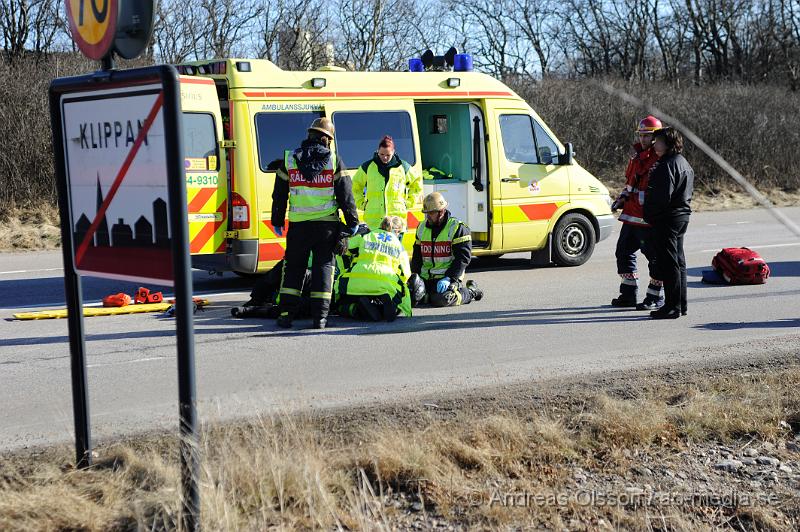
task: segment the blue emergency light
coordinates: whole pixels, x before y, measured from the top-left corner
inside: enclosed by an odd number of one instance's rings
[[[423,72],[425,69],[423,62],[420,58],[410,58],[409,61],[409,72]]]
[[[469,72],[473,70],[473,59],[471,55],[465,53],[463,54],[456,54],[454,57],[453,70],[457,72]]]

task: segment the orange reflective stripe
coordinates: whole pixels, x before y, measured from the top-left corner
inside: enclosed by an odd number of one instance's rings
[[[544,203],[542,204],[527,204],[518,206],[530,220],[546,220],[551,218],[558,209],[558,205],[555,203]]]
[[[221,220],[213,222],[206,222],[200,230],[192,239],[190,243],[190,253],[200,253],[209,241],[219,232],[221,233],[226,225],[227,200],[223,200],[215,212],[222,214]],[[225,242],[223,237],[221,244],[216,247],[212,252],[224,251],[225,247]]]
[[[199,212],[212,197],[217,193],[218,189],[216,188],[200,188],[197,192],[188,205],[188,213]]]

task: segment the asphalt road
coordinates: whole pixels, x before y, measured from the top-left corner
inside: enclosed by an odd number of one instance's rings
[[[469,274],[486,291],[484,300],[457,309],[419,309],[413,317],[390,324],[370,325],[332,318],[333,326],[325,331],[306,330],[302,321],[289,331],[278,329],[272,321],[231,319],[228,307],[246,300],[250,282],[228,274],[214,278],[203,272],[195,272],[195,293],[209,294],[213,307],[195,316],[198,395],[201,420],[214,421],[277,411],[398,400],[416,400],[475,387],[607,371],[703,361],[730,356],[729,344],[775,338],[791,341],[800,331],[800,241],[761,210],[694,214],[686,240],[689,275],[689,316],[678,320],[650,321],[644,312],[615,309],[608,305],[619,284],[613,255],[617,232],[597,246],[594,258],[579,268],[529,268],[525,255],[507,256],[490,265],[476,260]],[[73,435],[67,320],[9,321],[13,312],[64,305],[60,252],[0,255],[0,450],[72,439]],[[177,426],[177,377],[173,320],[152,315],[86,318],[90,410],[95,438]],[[758,250],[772,267],[772,277],[766,285],[735,287],[703,285],[700,281],[701,270],[709,268],[712,256],[722,246],[748,246]],[[84,289],[86,303],[96,302],[107,293],[135,290],[134,284],[85,278]],[[782,209],[794,222],[800,222],[800,208]]]

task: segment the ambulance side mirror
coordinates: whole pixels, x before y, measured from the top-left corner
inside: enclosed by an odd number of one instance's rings
[[[558,165],[572,165],[574,157],[574,148],[572,143],[565,143],[565,153],[558,155]]]

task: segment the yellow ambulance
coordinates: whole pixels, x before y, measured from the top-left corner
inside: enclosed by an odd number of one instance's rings
[[[181,81],[192,265],[211,271],[259,272],[268,269],[284,256],[285,239],[276,235],[271,224],[271,196],[276,173],[285,150],[298,147],[313,119],[327,115],[335,124],[334,149],[352,176],[360,164],[371,159],[380,139],[387,134],[394,138],[398,155],[424,176],[424,193],[439,191],[446,197],[451,212],[471,228],[474,256],[530,251],[535,264],[579,265],[590,259],[595,243],[609,236],[613,224],[608,189],[574,160],[571,144],[562,144],[535,111],[506,85],[488,75],[471,71],[350,72],[337,67],[324,67],[318,71],[284,71],[267,60],[229,59],[178,65]],[[415,229],[424,219],[419,203],[409,214],[405,245],[411,249]]]

